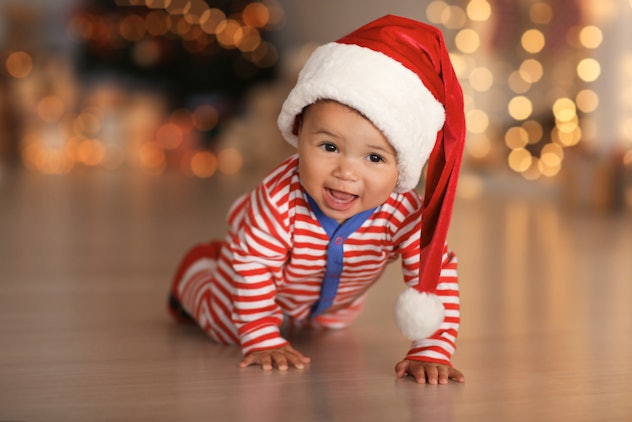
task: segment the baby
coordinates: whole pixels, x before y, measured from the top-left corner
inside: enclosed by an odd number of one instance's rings
[[[283,137],[298,151],[278,166],[251,192],[238,199],[228,211],[229,231],[223,240],[197,245],[188,252],[178,269],[169,295],[169,309],[176,319],[194,321],[218,343],[240,345],[244,356],[239,366],[260,365],[264,370],[302,368],[311,361],[279,334],[283,321],[301,326],[338,329],[348,326],[359,314],[370,286],[379,279],[386,265],[400,258],[406,287],[394,306],[395,323],[412,341],[412,347],[395,368],[397,377],[412,376],[420,383],[445,384],[450,379],[463,383],[464,375],[451,365],[460,319],[456,256],[447,248],[446,241],[465,135],[462,94],[439,30],[411,19],[388,15],[374,21],[340,39],[317,48],[300,73],[299,78],[282,107],[278,122]],[[425,163],[429,162],[423,200],[415,190]]]

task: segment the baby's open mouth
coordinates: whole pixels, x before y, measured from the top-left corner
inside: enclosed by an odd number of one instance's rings
[[[358,196],[353,194],[341,191],[328,188],[327,187],[327,191],[333,200],[337,202],[342,204],[351,202],[352,201],[358,197]]]

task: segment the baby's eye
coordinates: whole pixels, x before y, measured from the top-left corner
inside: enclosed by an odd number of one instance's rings
[[[326,151],[329,152],[336,152],[337,150],[337,148],[335,144],[327,142],[324,143],[319,146]]]
[[[373,162],[374,163],[378,163],[383,161],[383,159],[380,155],[376,154],[369,154],[368,157],[369,161]]]

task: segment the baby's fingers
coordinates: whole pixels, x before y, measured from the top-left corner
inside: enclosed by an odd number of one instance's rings
[[[245,356],[242,360],[239,365],[240,368],[245,368],[252,365],[261,365],[265,369],[272,369],[270,357],[259,353],[252,353]]]
[[[277,368],[281,371],[286,371],[288,368],[288,361],[286,355],[287,354],[282,351],[274,351],[271,353],[271,357],[272,361]],[[269,368],[268,368],[264,366],[263,369],[267,370],[272,369],[272,365],[271,363]]]
[[[462,372],[455,368],[450,368],[449,371],[448,375],[449,379],[460,383],[464,383],[465,382],[465,378]]]

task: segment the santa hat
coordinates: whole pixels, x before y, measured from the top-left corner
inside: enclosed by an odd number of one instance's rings
[[[389,15],[371,22],[336,41],[317,48],[301,70],[297,83],[284,103],[278,119],[278,125],[284,137],[290,144],[297,146],[297,118],[305,107],[321,99],[335,100],[358,111],[372,122],[385,136],[397,152],[399,176],[396,191],[403,192],[413,189],[418,184],[423,167],[428,161],[423,209],[419,278],[419,283],[406,289],[396,301],[394,312],[396,324],[408,338],[417,339],[429,337],[436,332],[444,318],[444,306],[435,293],[440,275],[443,253],[453,205],[465,134],[462,91],[453,69],[440,30],[412,19]]]

